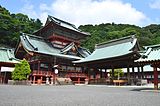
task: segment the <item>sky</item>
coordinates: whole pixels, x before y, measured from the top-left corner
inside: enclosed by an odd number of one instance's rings
[[[141,26],[146,26],[152,24],[160,24],[160,0],[0,0],[0,5],[4,7],[10,11],[12,13],[22,13],[27,15],[31,18],[35,18],[33,19],[39,18],[44,24],[46,20],[48,15],[50,15],[58,18],[76,25],[77,27],[80,25],[93,24],[93,25],[97,24],[106,23],[111,23],[113,22],[117,24],[131,24]]]

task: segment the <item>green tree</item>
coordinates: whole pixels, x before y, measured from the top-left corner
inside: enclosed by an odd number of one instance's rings
[[[32,19],[28,17],[28,16],[21,13],[13,14],[11,14],[8,10],[1,6],[0,7],[0,37],[1,35],[0,42],[0,47],[1,45],[4,46],[15,47],[17,43],[19,38],[20,32],[29,33],[31,34],[32,33],[36,30],[40,29],[42,26],[42,24],[40,20],[38,19]],[[11,43],[8,43],[9,42]]]
[[[124,73],[122,69],[114,69],[114,78],[119,79],[121,79],[119,78],[124,76]],[[110,70],[110,74],[112,78],[112,70]]]
[[[13,80],[17,80],[21,81],[22,80],[26,80],[28,75],[32,72],[31,71],[29,63],[24,59],[25,60],[23,60],[19,63],[16,64],[15,67],[14,71],[12,73],[12,78]]]

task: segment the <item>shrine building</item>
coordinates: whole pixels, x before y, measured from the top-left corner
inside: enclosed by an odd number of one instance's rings
[[[11,73],[14,69],[16,63],[19,63],[19,60],[15,58],[14,54],[14,50],[13,49],[5,48],[0,48],[0,83],[7,84],[9,79],[10,81],[12,78],[11,77]]]
[[[72,60],[73,61],[79,60],[86,57],[91,54],[88,50],[80,46],[81,40],[85,39],[86,37],[90,35],[91,34],[82,31],[76,28],[75,25],[69,23],[51,16],[48,16],[47,20],[44,26],[33,34],[27,34],[23,33],[20,35],[20,39],[15,51],[15,57],[19,59],[23,59],[24,58],[28,61],[31,67],[32,72],[29,78],[33,85],[34,84],[46,84],[46,81],[50,84],[55,82],[56,77],[66,78],[70,78],[74,83],[84,83],[84,82],[87,77],[85,70],[81,67],[77,66],[74,64],[72,64]]]

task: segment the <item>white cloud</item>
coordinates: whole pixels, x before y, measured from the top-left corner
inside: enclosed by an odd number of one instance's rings
[[[49,14],[46,12],[42,12],[39,17],[39,18],[42,22],[44,25]]]
[[[160,9],[160,0],[155,0],[153,1],[148,5],[152,8],[155,9]]]
[[[41,11],[45,11],[48,10],[48,12],[50,8],[46,6],[48,5],[46,4],[40,4],[40,9]]]
[[[40,10],[38,14],[36,14],[32,7],[30,7],[28,6],[27,14],[31,16],[36,16],[41,19],[43,23],[47,20],[46,19],[47,15],[52,15],[56,17],[72,23],[76,25],[77,26],[84,24],[94,24],[109,23],[113,22],[118,23],[133,24],[138,25],[142,25],[144,20],[147,18],[143,13],[135,9],[131,4],[122,2],[121,0],[56,0],[52,3],[48,5],[46,4],[41,4],[39,8]]]
[[[26,3],[23,7],[20,12],[21,12],[28,15],[29,17],[33,18],[37,18],[38,16],[36,12],[35,10],[34,12],[35,7],[34,9],[34,5],[33,5],[28,2],[26,2]]]

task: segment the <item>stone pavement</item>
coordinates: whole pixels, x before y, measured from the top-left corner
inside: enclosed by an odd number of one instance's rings
[[[18,86],[4,85],[0,85],[0,106],[99,106],[149,106],[160,106],[160,93],[158,92],[143,92],[139,91],[143,89],[143,90],[148,89],[145,87],[136,87],[138,88],[132,87],[123,87],[93,86],[76,86],[72,85],[62,86]]]

